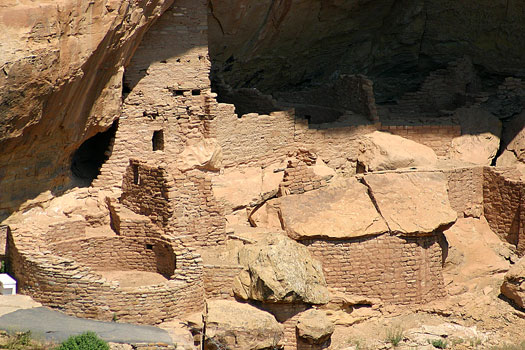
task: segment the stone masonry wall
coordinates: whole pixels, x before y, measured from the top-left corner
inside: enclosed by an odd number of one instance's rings
[[[127,207],[136,213],[148,216],[155,223],[161,224],[166,233],[173,237],[184,237],[186,243],[194,247],[223,244],[225,238],[225,221],[223,217],[223,206],[214,198],[211,186],[211,177],[202,171],[196,170],[183,172],[179,170],[160,165],[153,165],[132,159],[124,177],[122,188],[123,192],[121,202]]]
[[[316,164],[317,160],[317,156],[307,151],[300,150],[290,155],[294,158],[289,160],[287,166],[284,170],[283,182],[279,186],[279,195],[299,194],[316,189],[327,186],[329,178],[317,175],[314,172],[309,166]]]
[[[222,111],[217,118],[213,120],[213,127],[216,131],[217,138],[222,147],[224,159],[223,166],[228,167],[243,165],[267,165],[283,159],[289,151],[293,150],[294,132],[294,114],[290,112],[276,112],[269,115],[260,115],[253,113],[247,114],[239,118],[234,114],[232,109],[225,107],[234,105],[222,105]]]
[[[94,237],[77,240],[70,240],[56,243],[48,246],[52,253],[73,259],[78,263],[91,268],[97,271],[111,271],[116,270],[127,271],[131,270],[153,272],[159,273],[168,278],[174,274],[176,262],[176,256],[168,242],[153,238],[145,239],[141,237]]]
[[[514,245],[518,248],[518,255],[525,255],[525,225],[522,202],[525,197],[525,184],[512,176],[514,175],[508,171],[516,169],[497,169],[486,167],[484,169],[483,202],[484,214],[492,230],[504,240]]]
[[[185,314],[201,310],[203,306],[202,268],[200,264],[200,256],[182,248],[177,252],[178,268],[172,279],[162,284],[122,289],[115,282],[108,282],[90,268],[79,264],[72,259],[47,252],[40,252],[39,241],[30,227],[19,228],[14,227],[9,238],[9,256],[13,269],[12,273],[17,280],[19,291],[30,295],[36,300],[48,306],[59,309],[71,315],[110,321],[115,317],[120,321],[147,324],[153,324],[179,317]],[[181,246],[182,242],[173,240],[173,244]]]
[[[447,171],[445,171],[448,181],[448,195],[451,206],[454,210],[456,210],[459,216],[469,217],[480,217],[483,213],[483,167],[478,167],[458,168]]]
[[[433,149],[438,156],[447,156],[452,142],[453,138],[461,136],[461,126],[457,125],[406,125],[400,126],[382,125],[380,129],[381,131],[385,131],[411,140],[427,146]]]
[[[308,240],[302,241],[309,249],[313,257],[322,262],[325,276],[328,286],[339,290],[343,292],[377,298],[392,304],[409,304],[429,302],[445,295],[444,284],[442,274],[442,251],[436,235],[425,237],[399,237],[385,234],[380,236],[359,238],[350,240]]]
[[[234,297],[232,288],[234,279],[244,268],[243,266],[233,265],[217,265],[205,264],[203,267],[203,277],[205,297],[208,300],[216,299],[227,300],[234,300]]]
[[[335,87],[335,91],[341,106],[356,113],[364,115],[373,122],[379,121],[375,100],[373,88],[373,82],[364,75],[346,75],[341,77],[336,83]]]
[[[175,198],[173,189],[174,185],[173,179],[163,166],[149,166],[145,163],[131,158],[129,167],[127,167],[122,184],[123,193],[120,201],[126,206],[138,214],[147,216],[155,223],[159,225],[165,226],[173,214],[173,210],[171,200]]]

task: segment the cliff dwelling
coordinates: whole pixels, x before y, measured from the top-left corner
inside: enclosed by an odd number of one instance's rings
[[[0,26],[13,37],[0,57],[0,201],[0,233],[6,242],[5,260],[21,294],[67,314],[91,319],[153,325],[181,322],[190,341],[168,349],[356,349],[367,341],[369,350],[394,348],[380,333],[401,323],[404,328],[399,349],[431,349],[433,340],[463,339],[460,349],[485,349],[525,338],[525,239],[523,129],[525,122],[525,5],[520,2],[464,4],[448,1],[257,1],[178,0],[35,3],[22,0],[0,6]]]

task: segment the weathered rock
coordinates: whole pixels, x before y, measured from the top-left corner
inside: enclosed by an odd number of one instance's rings
[[[368,188],[356,180],[352,179],[333,186],[312,191],[299,195],[291,195],[280,198],[280,216],[283,228],[292,239],[303,239],[312,237],[347,238],[381,234],[388,231],[386,223],[377,211],[368,194]]]
[[[514,166],[521,163],[525,163],[525,110],[518,115],[514,116],[512,119],[505,123],[504,131],[502,137],[502,142],[505,147],[502,153],[498,158],[496,164],[499,166]]]
[[[522,308],[525,308],[525,258],[521,258],[516,264],[511,267],[511,268],[505,276],[504,281],[501,287],[501,293],[511,300],[516,303],[516,305]]]
[[[455,111],[455,117],[460,121],[461,127],[462,135],[453,139],[449,153],[450,158],[475,164],[484,165],[491,165],[494,158],[499,150],[501,133],[502,126],[500,120],[492,114],[482,109],[476,108],[462,108]]]
[[[234,301],[218,300],[208,301],[208,315],[206,327],[207,345],[206,350],[218,349],[215,345],[217,343],[229,349],[250,350],[267,349],[271,349],[278,346],[283,335],[283,326],[277,322],[274,316],[266,312],[247,304],[239,303]],[[202,313],[192,314],[188,319],[188,323],[193,333],[200,333],[202,330]]]
[[[310,309],[302,313],[298,319],[298,322],[296,326],[297,330],[297,335],[304,341],[310,344],[322,344],[327,341],[335,330],[335,326],[326,315],[326,313],[322,311],[314,309]]]
[[[362,137],[359,148],[358,163],[367,171],[394,170],[399,168],[422,167],[435,167],[437,161],[437,157],[435,153],[431,148],[402,137],[379,131],[375,131]]]
[[[491,280],[496,276],[509,270],[509,262],[499,252],[504,245],[500,238],[491,230],[485,218],[483,217],[479,219],[473,218],[461,218],[448,229],[443,232],[448,243],[448,247],[443,272],[449,294],[454,295],[469,290],[473,291],[481,289],[491,284]]]
[[[306,247],[281,234],[269,234],[266,238],[252,245],[246,245],[239,253],[239,263],[247,268],[234,279],[234,292],[239,298],[269,302],[301,302],[313,304],[323,304],[330,300],[321,264],[312,258]]]
[[[230,212],[237,209],[251,206],[255,206],[276,195],[284,175],[283,171],[273,171],[284,168],[285,164],[274,164],[265,168],[255,167],[250,167],[232,170],[227,168],[223,174],[214,178],[212,183],[214,195],[225,203],[226,211]]]
[[[405,234],[428,234],[445,228],[456,221],[457,214],[451,207],[449,202],[447,180],[444,174],[439,172],[408,172],[403,173],[368,174],[363,177],[365,184],[369,187],[371,196],[379,211],[385,220],[391,232]]]
[[[0,4],[0,33],[2,44],[0,59],[0,121],[0,164],[5,165],[0,188],[3,195],[0,205],[0,220],[27,199],[32,198],[45,191],[73,185],[70,175],[70,164],[72,155],[84,141],[101,131],[107,130],[120,115],[124,66],[128,64],[147,29],[172,4],[174,0],[134,1],[77,1],[66,0],[58,2],[48,1],[13,1]],[[32,174],[22,177],[15,174]],[[16,163],[15,158],[25,160]]]
[[[249,219],[250,224],[255,227],[262,227],[274,229],[281,229],[282,227],[281,221],[279,217],[279,208],[281,200],[278,198],[267,201],[261,206],[257,208],[250,214]]]
[[[178,158],[180,161],[180,165],[178,164],[179,169],[184,171],[192,169],[202,169],[214,171],[220,170],[223,158],[221,146],[213,139],[199,139],[198,141],[188,145],[185,148]]]

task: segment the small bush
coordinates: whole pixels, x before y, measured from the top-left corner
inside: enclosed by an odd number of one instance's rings
[[[401,341],[402,341],[404,337],[404,333],[402,329],[399,327],[394,327],[387,330],[387,338],[386,340],[391,343],[394,347],[398,346]]]
[[[95,333],[91,332],[87,332],[76,336],[71,336],[58,347],[57,350],[109,350],[109,345],[104,341],[99,338]]]
[[[430,342],[435,348],[442,349],[446,349],[448,345],[446,340],[440,339],[434,339],[436,340],[431,340]]]

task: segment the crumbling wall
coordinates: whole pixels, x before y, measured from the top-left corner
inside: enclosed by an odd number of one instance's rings
[[[218,117],[213,120],[213,127],[216,131],[217,138],[222,148],[224,160],[222,164],[226,167],[232,167],[242,165],[259,166],[268,165],[285,158],[287,153],[293,149],[294,141],[294,133],[295,117],[293,112],[275,112],[268,115],[260,115],[253,113],[247,114],[239,118],[233,113],[233,105],[221,105],[221,112]]]
[[[402,237],[386,234],[378,236],[343,240],[329,240],[317,239],[301,241],[307,246],[314,258],[322,262],[324,273],[328,286],[347,293],[382,299],[385,302],[393,304],[420,304],[434,300],[445,295],[444,284],[442,274],[442,251],[439,245],[437,235],[418,237]]]
[[[9,237],[9,258],[12,263],[12,272],[18,283],[19,291],[30,295],[36,300],[48,306],[59,309],[71,315],[108,321],[115,317],[120,321],[147,324],[153,324],[179,317],[189,313],[202,310],[204,297],[202,281],[202,268],[200,256],[185,248],[180,240],[170,240],[177,256],[177,268],[172,279],[161,284],[120,289],[117,282],[108,282],[92,269],[70,258],[48,251],[43,253],[40,248],[45,244],[34,235],[33,227],[13,228]]]
[[[317,161],[317,156],[314,154],[305,150],[299,150],[289,155],[294,158],[289,160],[284,172],[283,180],[279,187],[279,194],[281,195],[298,194],[320,188],[328,185],[328,181],[331,176],[322,176],[315,173],[311,166],[315,165]]]
[[[172,202],[175,198],[175,194],[173,188],[175,184],[173,179],[164,166],[148,166],[145,162],[141,162],[135,159],[130,159],[128,167],[125,172],[122,184],[122,192],[121,202],[127,207],[136,213],[147,216],[155,223],[159,225],[165,226],[173,214]]]
[[[502,239],[516,246],[519,255],[525,255],[525,225],[522,202],[525,197],[525,184],[519,180],[519,176],[516,169],[512,168],[493,168],[485,167],[483,175],[484,176],[483,189],[483,206],[484,214],[492,230]]]
[[[483,213],[483,182],[483,167],[481,166],[475,167],[457,168],[445,172],[448,180],[448,195],[450,204],[453,209],[456,210],[459,216],[470,217],[480,217]]]
[[[343,75],[336,83],[334,89],[341,106],[350,111],[366,116],[371,122],[379,122],[379,117],[377,112],[373,88],[373,82],[364,75]]]
[[[456,137],[461,136],[461,125],[396,125],[398,126],[390,125],[381,125],[380,130],[388,132],[411,140],[427,146],[433,149],[438,156],[447,156],[450,148],[452,144],[452,140]]]
[[[263,303],[260,307],[274,315],[276,319],[284,325],[284,336],[282,340],[285,350],[293,350],[297,349],[297,341],[296,326],[301,313],[311,307],[310,305],[298,303],[297,304],[269,303]]]
[[[232,288],[234,280],[245,267],[238,265],[229,265],[205,264],[203,267],[203,277],[205,297],[208,300],[215,299],[230,300],[234,300],[233,290]]]
[[[398,105],[391,109],[397,113],[434,113],[443,110],[453,110],[466,104],[467,93],[478,91],[481,86],[481,82],[470,59],[465,57],[449,63],[447,68],[434,71],[425,79],[418,91],[406,93],[398,102]]]

